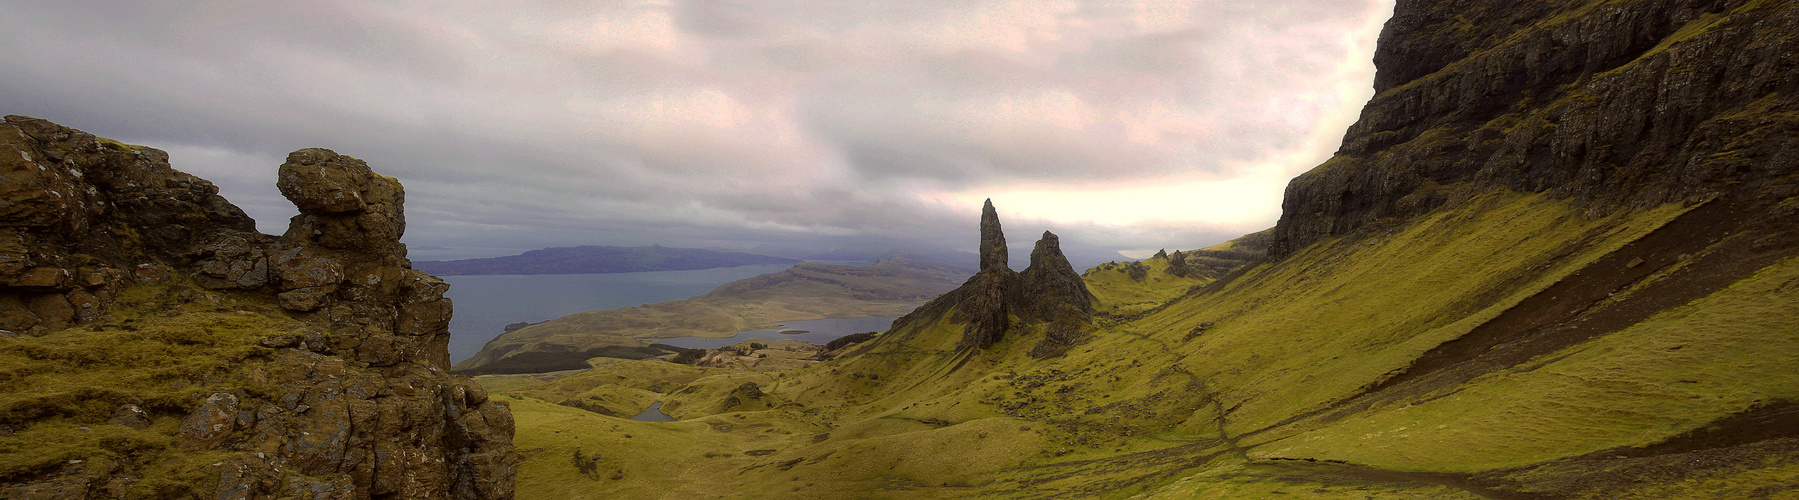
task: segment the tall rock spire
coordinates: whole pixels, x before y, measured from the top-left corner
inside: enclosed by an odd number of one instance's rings
[[[1060,250],[1059,237],[1046,231],[1033,249],[1030,267],[1021,273],[1008,268],[1006,244],[994,206],[988,199],[982,209],[980,249],[981,269],[960,287],[936,298],[895,322],[894,331],[903,330],[902,326],[918,320],[932,321],[944,314],[953,314],[952,320],[965,323],[962,337],[958,342],[958,350],[987,349],[1011,335],[1043,331],[1045,338],[1031,351],[1033,356],[1048,357],[1058,355],[1085,340],[1096,300]],[[1013,334],[1014,326],[1025,327]]]
[[[980,271],[985,272],[997,269],[1008,269],[1008,252],[1003,232],[991,199],[987,199],[983,205],[980,227]]]

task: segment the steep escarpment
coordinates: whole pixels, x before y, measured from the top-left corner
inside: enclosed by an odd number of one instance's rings
[[[504,404],[490,401],[480,386],[448,374],[447,325],[452,310],[442,280],[411,268],[399,239],[404,231],[404,191],[397,180],[375,174],[363,161],[318,148],[295,151],[281,166],[277,186],[300,210],[283,237],[259,234],[251,219],[218,195],[212,183],[172,169],[164,152],[110,141],[35,118],[8,116],[0,131],[0,318],[0,378],[8,381],[0,400],[0,492],[27,497],[150,498],[303,496],[325,498],[509,498],[517,456],[511,446],[512,417]]]
[[[1790,77],[1799,71],[1798,9],[1790,2],[1747,0],[1615,2],[1611,1],[1491,3],[1462,0],[1400,1],[1376,48],[1376,92],[1334,158],[1290,183],[1269,254],[1278,260],[1324,238],[1390,224],[1497,189],[1544,193],[1588,206],[1590,218],[1618,209],[1728,197],[1754,211],[1799,192],[1793,174],[1799,167],[1799,81]]]

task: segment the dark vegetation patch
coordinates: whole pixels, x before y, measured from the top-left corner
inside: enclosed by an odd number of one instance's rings
[[[873,339],[880,332],[864,332],[843,336],[828,342],[825,346],[825,351],[834,351],[851,345],[863,343]]]
[[[1358,486],[1371,484],[1407,488],[1448,487],[1484,498],[1498,500],[1534,500],[1535,496],[1490,488],[1464,474],[1397,471],[1371,468],[1339,462],[1296,459],[1276,459],[1252,464],[1243,472],[1223,476],[1227,478],[1249,478],[1275,481],[1297,485],[1318,484],[1337,487]]]
[[[1718,419],[1704,426],[1648,446],[1615,448],[1530,466],[1481,473],[1471,478],[1493,489],[1513,492],[1512,498],[1535,500],[1553,500],[1567,498],[1610,498],[1650,484],[1673,484],[1700,479],[1726,476],[1741,469],[1799,464],[1799,404],[1788,401],[1775,401]],[[1759,483],[1738,491],[1714,491],[1723,497],[1768,498],[1776,493],[1799,490],[1799,483],[1771,489]],[[1714,488],[1732,488],[1727,479]]]

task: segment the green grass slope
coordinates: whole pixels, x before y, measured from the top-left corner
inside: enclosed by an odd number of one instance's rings
[[[1534,195],[1497,192],[1360,239],[1330,240],[1191,294],[1183,283],[1155,292],[1175,297],[1134,317],[1091,325],[1090,339],[1059,358],[1040,360],[1027,355],[1044,328],[1017,321],[1007,339],[984,351],[956,351],[962,328],[949,314],[904,325],[830,362],[778,373],[664,374],[618,384],[675,407],[680,423],[633,422],[569,408],[515,404],[520,438],[556,442],[525,462],[519,494],[549,498],[652,498],[673,491],[734,498],[1189,497],[1245,498],[1557,498],[1791,492],[1799,465],[1791,431],[1768,430],[1797,395],[1789,362],[1799,358],[1799,265],[1789,245],[1750,249],[1786,226],[1726,226],[1724,237],[1644,249],[1712,219],[1723,205],[1669,206],[1587,219],[1578,205]],[[1514,336],[1474,355],[1442,354],[1524,314],[1536,313],[1528,331],[1610,322],[1603,332],[1578,338]],[[633,377],[621,367],[547,397],[550,386],[511,390],[522,401],[544,401],[600,387],[586,383]],[[1590,302],[1565,311],[1537,305],[1552,295],[1588,293],[1573,284],[1611,285]],[[584,452],[606,455],[622,476],[579,474],[569,439]],[[1681,250],[1633,267],[1641,276],[1619,282],[1606,268],[1620,258]],[[1748,272],[1720,272],[1708,266],[1742,261]],[[1618,315],[1688,295],[1696,298],[1643,312]],[[539,426],[535,422],[578,418],[583,426]],[[590,436],[579,428],[614,428],[618,434]],[[1544,350],[1518,360],[1503,353]],[[1109,285],[1095,279],[1095,293],[1104,296]]]
[[[711,292],[692,298],[633,307],[577,313],[506,333],[489,342],[478,354],[456,365],[456,371],[471,373],[518,373],[543,372],[581,367],[586,359],[597,356],[644,357],[619,355],[652,344],[635,338],[707,337],[726,338],[745,330],[775,327],[774,322],[903,314],[935,296],[957,287],[971,272],[960,267],[901,257],[862,267],[801,263],[787,270],[728,283]]]

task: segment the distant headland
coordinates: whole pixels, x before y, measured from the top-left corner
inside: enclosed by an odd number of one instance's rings
[[[414,268],[441,276],[478,275],[588,274],[692,270],[765,264],[793,264],[801,261],[796,259],[735,252],[655,246],[627,247],[585,245],[573,247],[557,247],[528,251],[518,255],[444,261],[413,261]]]

